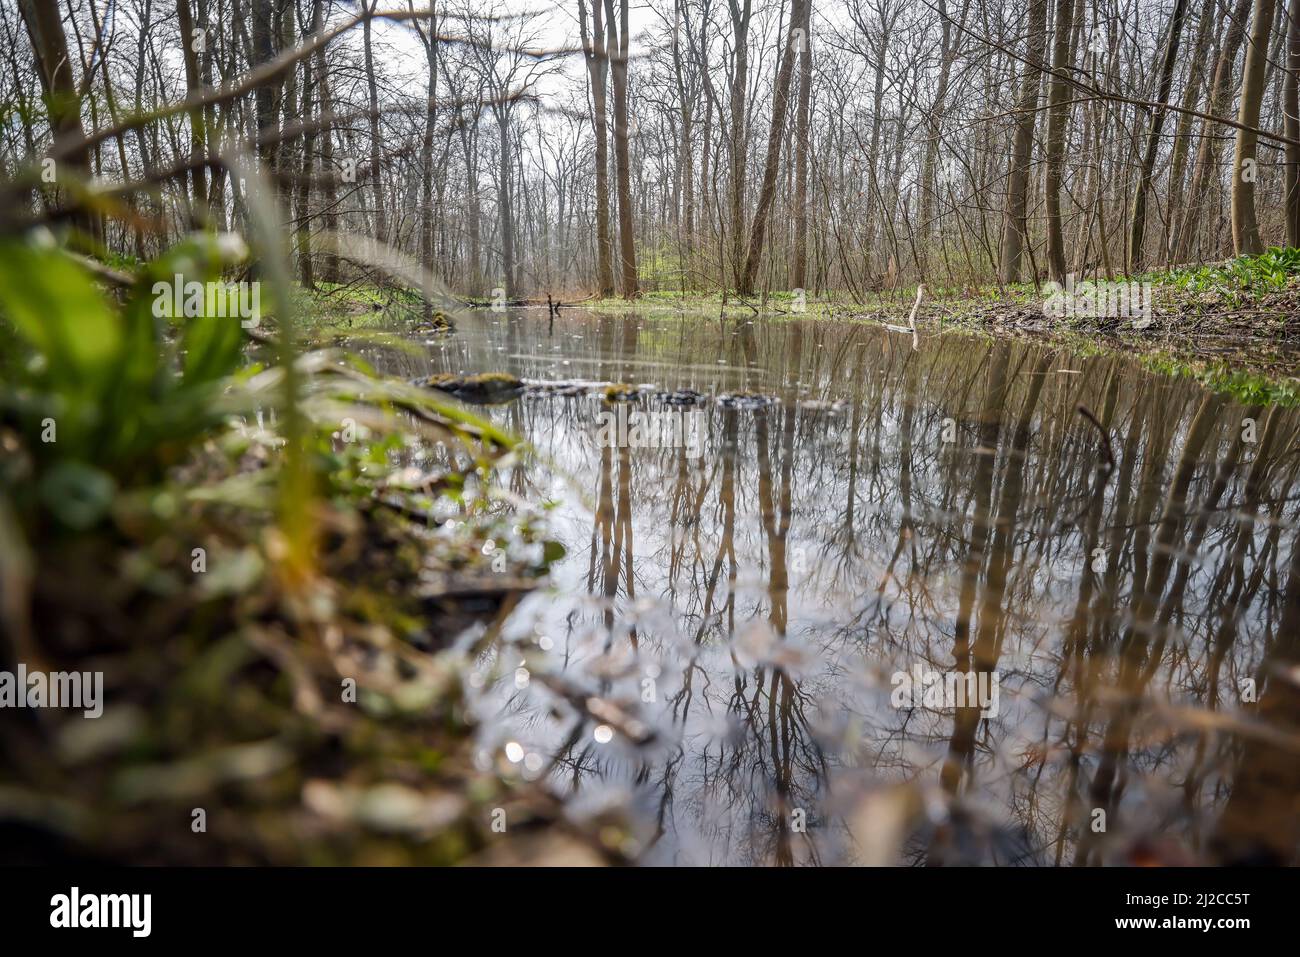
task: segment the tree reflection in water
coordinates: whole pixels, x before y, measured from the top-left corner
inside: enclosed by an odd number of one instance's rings
[[[531,396],[489,413],[529,439],[539,454],[508,475],[508,488],[530,501],[557,500],[553,526],[569,550],[549,590],[526,598],[482,656],[484,673],[500,674],[476,698],[488,751],[510,736],[551,759],[537,772],[580,813],[629,813],[642,825],[635,855],[646,863],[996,863],[1063,864],[1295,861],[1300,823],[1300,566],[1295,489],[1300,411],[1242,404],[1118,357],[1083,356],[1039,343],[930,333],[913,352],[910,339],[867,324],[667,316],[569,317],[548,336],[545,314],[481,315],[423,357],[387,354],[382,362],[407,374],[505,369],[528,379],[576,378],[779,398],[779,403],[703,404],[705,455],[689,460],[684,449],[598,448],[599,396]],[[1000,677],[1001,710],[892,708],[890,676],[919,664],[939,672],[993,671]],[[621,731],[602,744],[592,733],[602,714],[621,715],[649,730],[635,742]],[[522,654],[542,679],[517,689],[510,676]]]

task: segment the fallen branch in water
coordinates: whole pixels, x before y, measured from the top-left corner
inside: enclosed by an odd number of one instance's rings
[[[1101,435],[1103,443],[1103,451],[1105,455],[1105,470],[1108,475],[1114,468],[1116,464],[1108,432],[1092,411],[1081,403],[1077,408],[1077,412],[1093,425]]]

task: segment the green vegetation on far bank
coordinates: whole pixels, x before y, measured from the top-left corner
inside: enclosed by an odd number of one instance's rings
[[[1130,280],[1120,277],[1115,283],[1150,284],[1150,316],[1052,316],[1042,307],[1052,288],[1023,283],[968,290],[926,286],[917,315],[918,323],[1057,338],[1076,349],[1124,352],[1161,374],[1194,377],[1212,390],[1232,395],[1243,402],[1300,404],[1300,249],[1274,247],[1257,256],[1243,256],[1222,263],[1143,273]],[[865,299],[848,299],[832,294],[800,298],[785,290],[746,300],[718,293],[649,292],[632,302],[619,298],[596,299],[579,304],[592,311],[620,314],[636,311],[674,311],[728,318],[813,319],[906,323],[915,303],[917,290],[915,286],[876,293]]]

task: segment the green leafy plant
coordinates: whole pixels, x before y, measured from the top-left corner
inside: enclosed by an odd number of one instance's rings
[[[1194,293],[1219,292],[1231,295],[1242,292],[1258,293],[1281,290],[1289,285],[1293,277],[1300,275],[1300,249],[1285,247],[1271,247],[1259,255],[1238,257],[1223,264],[1156,274],[1153,278],[1184,291]]]
[[[114,304],[82,265],[56,246],[47,232],[0,243],[0,316],[7,326],[0,392],[0,425],[18,435],[31,476],[18,475],[25,468],[14,460],[0,473],[22,515],[35,507],[69,529],[87,528],[103,518],[119,485],[156,479],[208,430],[236,409],[226,385],[239,364],[246,335],[238,319],[209,295],[196,316],[170,316],[157,308],[156,283],[211,283],[245,254],[242,243],[219,235],[195,234],[146,267],[126,290],[122,305]]]

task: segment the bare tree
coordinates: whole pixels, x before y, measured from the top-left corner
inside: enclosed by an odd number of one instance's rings
[[[733,59],[730,81],[730,130],[729,141],[730,163],[730,216],[732,269],[735,288],[743,287],[744,252],[744,208],[746,168],[746,101],[748,78],[748,36],[751,17],[751,0],[728,0],[732,27]]]
[[[619,0],[619,11],[616,24],[614,0],[605,0],[607,49],[612,54],[611,75],[613,90],[615,153],[619,220],[619,244],[621,264],[621,294],[626,299],[634,299],[639,295],[638,276],[634,238],[634,210],[632,197],[629,149],[628,91],[627,87],[629,31],[628,0]]]
[[[775,195],[782,143],[785,136],[787,107],[796,51],[806,40],[805,18],[809,0],[792,0],[788,33],[780,61],[774,89],[771,122],[769,127],[763,177],[752,223],[748,251],[738,291],[741,295],[749,295],[753,292],[763,252],[768,222]]]
[[[1300,246],[1300,4],[1292,0],[1288,9],[1287,54],[1282,105],[1284,133],[1292,141],[1286,144],[1285,210],[1286,214],[1286,233],[1288,245],[1295,247]]]
[[[1255,183],[1258,171],[1257,158],[1258,135],[1254,130],[1258,125],[1267,69],[1268,45],[1273,25],[1276,0],[1255,0],[1242,80],[1231,197],[1231,219],[1234,250],[1238,255],[1259,253],[1263,248],[1256,217],[1255,200]]]
[[[66,39],[57,5],[39,0],[21,0],[19,7],[36,59],[37,71],[45,99],[51,132],[57,140],[75,144],[85,140],[81,117],[81,96],[74,78]],[[90,176],[90,153],[87,147],[74,147],[69,156],[68,167],[73,174],[84,179]],[[75,220],[93,241],[102,238],[103,228],[98,218],[81,207]]]
[[[1049,86],[1048,104],[1049,112],[1044,181],[1047,228],[1047,250],[1048,270],[1052,279],[1059,283],[1064,283],[1066,270],[1064,240],[1061,217],[1060,200],[1063,155],[1068,114],[1065,104],[1067,89],[1066,79],[1073,69],[1071,47],[1074,0],[1057,0],[1054,19],[1053,71]]]
[[[614,294],[614,284],[610,252],[611,244],[609,214],[607,103],[606,83],[608,66],[608,58],[605,46],[602,0],[594,0],[589,23],[586,0],[579,0],[579,27],[591,90],[591,121],[595,142],[595,200],[597,279],[600,296],[605,297]]]
[[[1188,258],[1195,232],[1195,219],[1203,208],[1210,185],[1212,173],[1219,168],[1220,143],[1213,121],[1206,119],[1197,151],[1187,202],[1182,214],[1173,244],[1173,262],[1183,262]],[[1252,0],[1235,0],[1216,59],[1208,106],[1210,116],[1224,117],[1231,106],[1234,63],[1245,36],[1249,11]]]
[[[369,107],[370,141],[370,175],[373,191],[373,208],[374,237],[381,242],[386,242],[388,237],[388,226],[382,170],[382,145],[380,127],[381,116],[379,106],[377,81],[374,61],[372,37],[372,20],[368,17],[363,24],[363,43],[365,63],[365,75]],[[368,10],[372,13],[377,9],[379,0],[371,0]]]
[[[808,0],[803,5],[804,16],[801,24],[803,41],[800,51],[799,95],[796,119],[795,148],[796,152],[795,192],[793,201],[795,246],[791,283],[792,288],[803,289],[807,284],[808,186],[811,87],[812,83],[811,19],[812,1]]]
[[[1008,175],[1001,249],[1000,280],[1005,283],[1013,283],[1019,280],[1027,231],[1025,222],[1030,158],[1046,43],[1047,0],[1030,0],[1025,47],[1025,65],[1022,75],[1010,169]]]
[[[1139,269],[1143,260],[1143,249],[1147,212],[1147,197],[1150,190],[1168,100],[1172,86],[1174,70],[1187,7],[1187,0],[1176,0],[1170,22],[1160,74],[1156,105],[1152,111],[1149,130],[1139,172],[1139,180],[1134,198],[1128,252],[1128,271],[1133,272]]]

